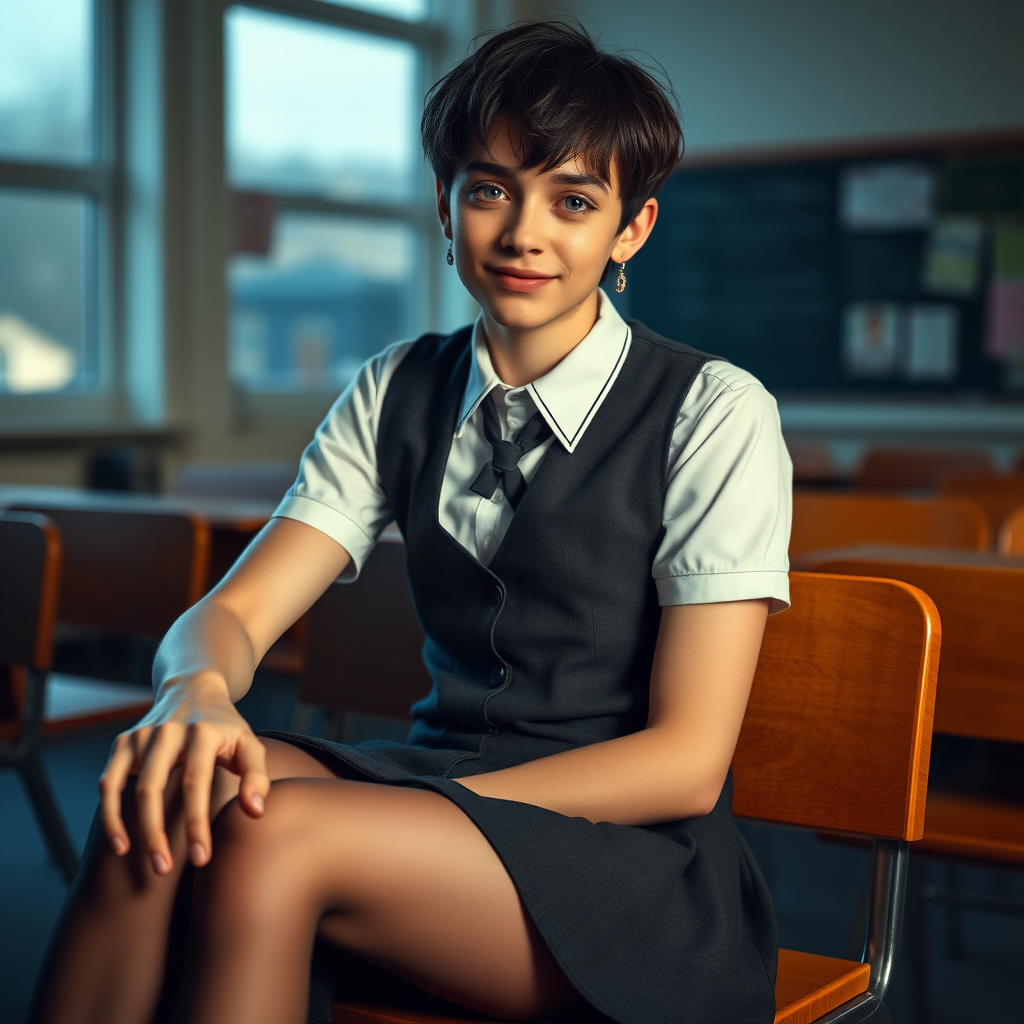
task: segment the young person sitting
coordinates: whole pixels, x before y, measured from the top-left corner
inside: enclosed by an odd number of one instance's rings
[[[633,60],[599,51],[580,28],[546,22],[514,27],[490,38],[431,89],[422,119],[423,146],[437,177],[437,207],[450,259],[482,312],[473,326],[394,345],[368,362],[335,404],[305,454],[296,485],[227,578],[176,623],[160,646],[153,673],[158,697],[150,714],[118,738],[101,782],[101,810],[38,988],[35,1022],[299,1024],[307,1015],[311,952],[318,938],[385,967],[433,993],[502,1019],[558,1018],[593,1009],[622,1024],[771,1022],[777,951],[774,917],[764,880],[730,817],[729,769],[768,613],[786,607],[790,469],[772,397],[746,372],[621,318],[599,286],[610,264],[619,284],[657,221],[657,193],[681,154],[680,126],[664,87]],[[401,527],[433,691],[415,706],[408,743],[343,744],[279,733],[257,737],[235,709],[265,651],[340,574],[354,579],[388,521]]]

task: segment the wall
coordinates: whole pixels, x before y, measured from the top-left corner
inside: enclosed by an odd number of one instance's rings
[[[1014,0],[859,0],[855,3],[815,0],[655,0],[625,3],[620,0],[568,0],[557,6],[538,0],[521,0],[517,13],[523,18],[576,16],[609,48],[636,48],[653,56],[667,71],[683,105],[686,148],[689,154],[752,151],[854,140],[1024,129],[1024,62],[1020,57],[1020,40],[1024,38],[1024,3]],[[1024,407],[986,407],[807,402],[781,404],[783,424],[789,437],[826,439],[840,468],[852,467],[866,445],[892,443],[985,446],[1001,466],[1008,466],[1024,447]]]
[[[559,5],[527,0],[518,6],[523,18],[572,14],[599,33],[603,46],[642,49],[664,65],[685,107],[687,148],[694,152],[873,137],[915,135],[1024,126],[1024,67],[1019,44],[1024,35],[1024,5],[1017,0],[863,0],[854,3],[816,0],[642,0],[569,0]]]

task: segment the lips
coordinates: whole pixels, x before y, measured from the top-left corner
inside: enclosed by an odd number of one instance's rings
[[[554,275],[547,275],[534,271],[512,267],[498,267],[486,266],[487,271],[505,288],[510,291],[521,292],[535,291],[554,279]]]

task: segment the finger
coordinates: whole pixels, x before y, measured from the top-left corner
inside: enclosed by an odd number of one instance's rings
[[[112,753],[99,780],[100,802],[100,811],[103,828],[116,854],[120,856],[128,852],[130,848],[130,838],[121,813],[121,797],[136,756],[131,733],[121,733],[115,741]]]
[[[184,800],[185,826],[190,858],[197,868],[207,863],[212,852],[212,839],[210,827],[210,798],[217,755],[223,743],[223,735],[217,727],[205,722],[200,722],[191,726],[188,736],[182,785]]]
[[[174,865],[165,829],[164,812],[164,801],[170,771],[177,762],[183,749],[187,727],[183,724],[174,722],[164,724],[155,730],[153,737],[145,756],[145,761],[136,786],[136,795],[142,839],[150,855],[154,869],[160,875],[168,873]]]
[[[237,743],[235,757],[235,769],[241,777],[239,801],[246,813],[253,817],[260,817],[264,813],[266,797],[270,789],[270,780],[266,770],[266,746],[251,732],[243,735]]]

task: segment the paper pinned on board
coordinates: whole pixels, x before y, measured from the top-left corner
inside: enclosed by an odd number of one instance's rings
[[[884,377],[893,376],[896,370],[900,346],[900,311],[897,305],[889,303],[861,303],[850,305],[845,312],[843,355],[845,368],[852,377]]]
[[[947,217],[939,220],[933,228],[926,247],[922,276],[922,286],[925,291],[961,297],[969,297],[977,291],[980,279],[980,260],[984,229],[982,221],[973,218]]]
[[[996,279],[990,284],[987,314],[987,334],[985,351],[988,356],[998,359],[1008,359],[1024,355],[1024,280]]]
[[[956,308],[950,305],[930,304],[912,306],[908,315],[907,340],[904,367],[905,376],[912,381],[945,381],[955,379],[958,369],[958,316]]]
[[[985,352],[991,358],[1019,360],[1024,354],[1024,225],[1013,223],[1003,223],[996,226],[993,236],[993,256],[992,279],[989,287]]]
[[[852,167],[843,173],[840,183],[839,218],[844,227],[856,230],[922,229],[933,221],[936,190],[936,175],[932,168],[925,165],[899,162]]]

